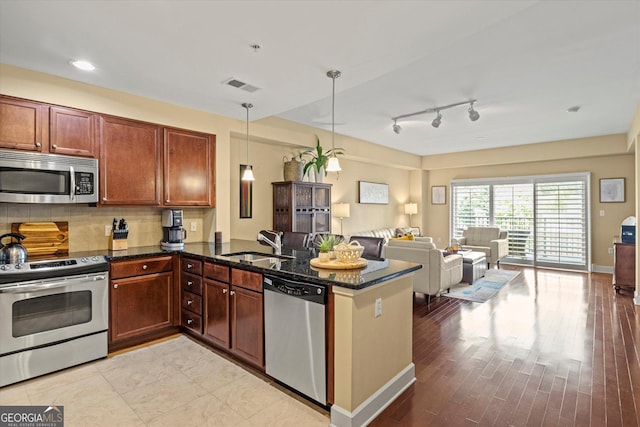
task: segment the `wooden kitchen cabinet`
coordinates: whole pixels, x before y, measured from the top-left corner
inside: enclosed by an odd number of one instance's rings
[[[206,262],[204,266],[205,299],[204,306],[204,338],[208,341],[229,351],[237,357],[258,367],[264,368],[264,352],[262,274],[229,267],[221,264]]]
[[[109,326],[109,351],[115,350],[147,341],[161,336],[170,334],[178,330],[173,327],[177,316],[177,304],[173,304],[176,293],[174,282],[174,256],[163,256],[113,262],[110,265],[110,282],[109,305],[110,309]]]
[[[105,116],[101,116],[99,120],[100,150],[100,200],[102,205],[136,205],[161,206],[162,184],[162,128],[157,125],[131,120]]]
[[[41,103],[2,96],[0,98],[0,147],[5,148],[42,152],[47,152],[48,148],[48,106]]]
[[[47,153],[89,157],[96,157],[96,137],[95,132],[97,116],[93,113],[85,111],[48,105],[44,103],[4,96],[0,96],[0,147],[14,149]]]
[[[181,288],[181,325],[198,334],[202,334],[203,330],[202,328],[203,324],[202,320],[203,310],[203,296],[202,261],[193,258],[183,257],[181,263],[180,290]]]
[[[215,136],[211,135],[178,129],[164,128],[164,206],[214,206],[214,196]]]
[[[290,181],[272,183],[273,189],[273,230],[314,233],[331,233],[331,184]]]
[[[613,285],[616,292],[619,291],[621,287],[630,288],[633,292],[636,286],[635,279],[635,258],[636,244],[631,243],[614,242],[614,266]]]

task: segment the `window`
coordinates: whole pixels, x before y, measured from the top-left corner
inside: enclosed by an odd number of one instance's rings
[[[505,178],[496,179],[455,181],[451,183],[452,194],[451,213],[451,234],[453,238],[461,237],[463,230],[470,226],[482,226],[495,225],[509,232],[509,256],[502,261],[524,264],[581,270],[589,270],[589,219],[588,215],[589,173]]]

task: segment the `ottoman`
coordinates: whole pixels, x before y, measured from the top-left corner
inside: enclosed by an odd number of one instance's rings
[[[467,252],[459,252],[463,258],[463,275],[462,282],[472,283],[479,278],[484,276],[487,269],[486,255],[482,252],[471,251]]]

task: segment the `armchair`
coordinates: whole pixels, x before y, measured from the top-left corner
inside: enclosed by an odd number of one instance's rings
[[[387,258],[418,263],[422,264],[423,268],[415,272],[413,288],[415,292],[426,294],[428,303],[432,295],[438,295],[445,291],[462,280],[463,270],[463,260],[461,255],[451,255],[444,257],[442,251],[436,248],[430,237],[416,237],[415,240],[390,240],[384,247],[383,257]]]
[[[462,248],[485,253],[488,266],[494,262],[499,269],[499,260],[508,255],[509,251],[508,238],[508,231],[502,231],[497,227],[470,227],[463,231],[463,237],[458,239],[458,243]]]

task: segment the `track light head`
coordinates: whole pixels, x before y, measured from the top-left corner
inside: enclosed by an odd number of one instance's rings
[[[473,102],[472,102],[468,111],[469,113],[469,117],[471,121],[476,121],[478,120],[480,116],[478,112],[473,108]]]
[[[399,126],[395,120],[394,119],[393,130],[396,134],[400,134],[400,133],[402,129],[400,125]]]
[[[437,116],[431,123],[434,128],[438,128],[439,127],[441,123],[442,117],[439,111],[437,111]]]

